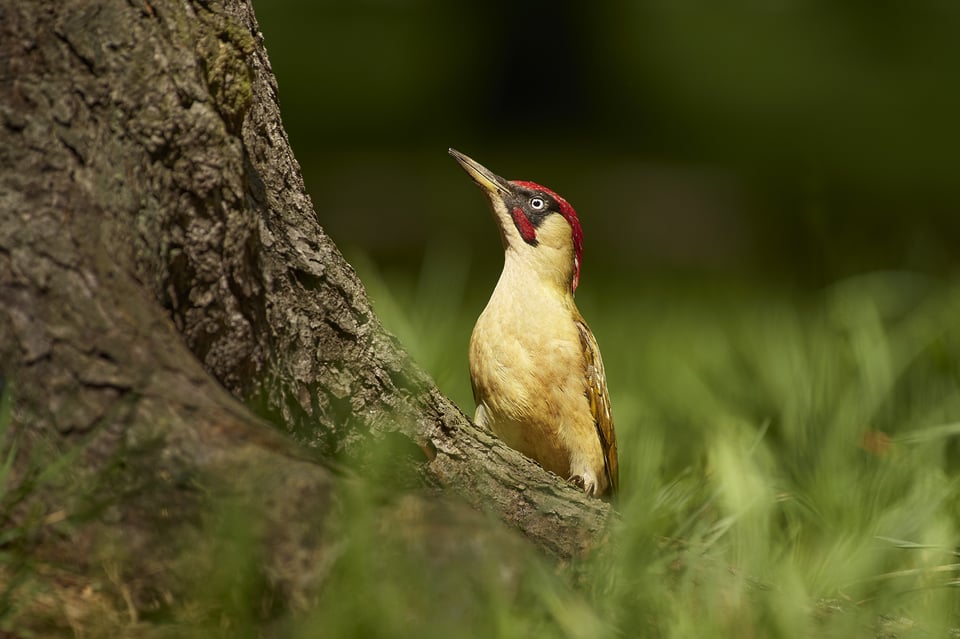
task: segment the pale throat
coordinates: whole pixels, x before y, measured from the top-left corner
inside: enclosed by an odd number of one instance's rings
[[[520,245],[509,245],[505,248],[503,269],[496,288],[507,290],[519,305],[526,305],[528,297],[538,298],[545,294],[553,299],[574,301],[571,286],[575,268],[573,250],[552,247],[541,244],[535,247],[518,240]]]

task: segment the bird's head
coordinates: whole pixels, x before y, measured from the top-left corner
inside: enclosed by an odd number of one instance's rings
[[[576,212],[566,200],[548,188],[530,181],[507,181],[467,156],[453,149],[448,149],[450,153],[489,197],[493,213],[499,227],[505,251],[514,255],[529,265],[543,277],[558,281],[572,293],[578,285],[582,262],[583,234]]]

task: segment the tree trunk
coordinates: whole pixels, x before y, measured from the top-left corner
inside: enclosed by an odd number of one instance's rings
[[[600,539],[609,510],[528,461],[467,420],[381,327],[355,274],[320,226],[281,123],[277,88],[251,6],[244,0],[36,0],[0,4],[0,367],[4,388],[13,396],[12,442],[18,447],[18,481],[33,488],[29,499],[15,507],[10,521],[33,521],[46,531],[58,520],[77,516],[60,560],[82,569],[109,539],[139,566],[177,564],[212,494],[227,494],[263,507],[262,534],[272,540],[265,571],[292,597],[320,587],[320,531],[344,473],[367,473],[369,452],[389,445],[395,469],[434,491],[451,492],[474,507],[493,511],[550,555],[563,560],[582,555]],[[87,491],[86,500],[64,502],[68,487],[31,467],[70,454],[70,483]],[[133,607],[159,592],[161,587],[142,577],[130,595]],[[349,471],[334,471],[328,459],[338,459]],[[40,540],[64,539],[62,533],[45,532]]]

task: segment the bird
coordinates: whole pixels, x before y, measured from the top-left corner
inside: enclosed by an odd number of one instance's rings
[[[476,409],[474,422],[548,470],[573,483],[590,496],[609,497],[619,490],[617,443],[605,373],[597,341],[573,300],[579,282],[583,256],[583,233],[576,211],[565,199],[552,190],[534,182],[502,178],[461,152],[451,148],[448,152],[486,194],[501,237],[504,253],[503,269],[489,301],[476,322],[469,343],[469,368]]]

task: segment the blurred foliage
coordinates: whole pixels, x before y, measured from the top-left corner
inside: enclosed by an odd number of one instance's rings
[[[960,474],[960,289],[934,278],[893,272],[846,279],[816,293],[675,279],[669,282],[620,282],[619,297],[583,296],[579,303],[601,341],[617,425],[623,489],[617,507],[622,516],[607,545],[581,569],[579,588],[604,626],[597,636],[699,637],[940,637],[960,628]],[[429,370],[436,372],[441,388],[465,407],[472,406],[463,353],[450,353],[450,345],[468,335],[474,313],[459,290],[427,269],[418,282],[377,276],[360,260],[383,319]],[[454,258],[446,272],[463,272]],[[509,614],[523,614],[513,601]],[[568,629],[552,636],[578,636]],[[392,294],[417,303],[402,304]]]
[[[954,173],[960,143],[960,85],[953,79],[960,59],[960,11],[952,2],[870,3],[856,1],[656,0],[600,3],[412,0],[268,1],[255,3],[278,80],[284,119],[324,224],[342,246],[357,246],[378,262],[411,271],[429,243],[465,246],[485,264],[496,262],[496,242],[479,198],[443,151],[454,145],[507,177],[535,179],[564,194],[579,209],[587,235],[587,258],[601,276],[611,272],[710,271],[820,285],[842,275],[878,268],[907,268],[949,274],[957,265],[953,243],[960,234],[960,187]]]

